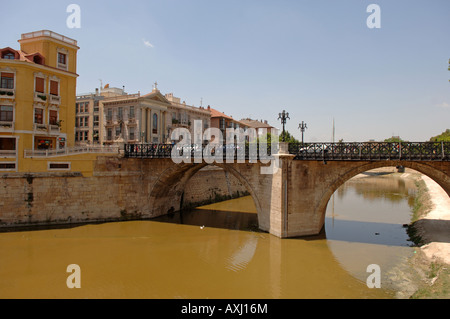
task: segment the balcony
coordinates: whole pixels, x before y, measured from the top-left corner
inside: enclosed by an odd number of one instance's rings
[[[40,103],[46,103],[46,102],[48,99],[46,94],[38,92],[35,92],[34,95],[34,101]]]
[[[43,157],[51,157],[68,156],[78,154],[85,154],[89,153],[106,154],[104,153],[113,154],[118,154],[119,150],[118,146],[110,146],[88,145],[78,146],[69,148],[59,149],[37,150],[28,149],[24,150],[24,158]]]
[[[60,131],[60,126],[56,124],[50,124],[48,129],[49,131],[49,133],[59,133]]]
[[[14,122],[12,121],[0,121],[0,129],[5,130],[5,129],[9,130],[13,130],[14,128]]]
[[[15,158],[16,156],[16,150],[0,150],[0,158]]]
[[[48,126],[45,124],[34,123],[34,128],[33,126],[34,131],[46,131],[48,130]]]
[[[49,104],[59,106],[61,103],[61,97],[59,96],[54,95],[50,94],[49,97]]]
[[[9,99],[14,100],[15,98],[15,89],[0,88],[0,98],[5,99]]]

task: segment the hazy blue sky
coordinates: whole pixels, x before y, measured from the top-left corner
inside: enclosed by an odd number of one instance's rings
[[[279,128],[278,113],[284,109],[291,114],[286,128],[299,139],[298,123],[302,121],[308,122],[305,141],[330,141],[332,137],[332,120],[336,122],[336,139],[348,141],[380,140],[395,135],[411,141],[426,140],[450,127],[450,73],[447,69],[450,56],[450,0],[407,0],[277,1],[235,0],[81,1],[18,1],[2,2],[0,47],[20,48],[17,41],[22,33],[44,29],[48,29],[76,39],[80,47],[78,58],[78,93],[91,92],[102,83],[124,88],[129,93],[148,93],[156,80],[162,93],[172,93],[192,105],[209,105],[237,119],[248,117],[267,120]],[[66,26],[67,6],[73,2],[81,7],[81,29],[71,29]],[[381,29],[369,29],[366,24],[368,4],[379,4],[381,11]]]

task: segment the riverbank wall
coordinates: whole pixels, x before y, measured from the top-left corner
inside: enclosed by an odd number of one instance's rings
[[[86,177],[80,173],[72,172],[20,173],[5,173],[0,176],[0,228],[8,228],[20,226],[42,226],[96,222],[102,222],[149,218],[154,217],[145,213],[149,210],[147,206],[150,201],[148,197],[148,186],[155,182],[154,177],[150,176],[143,176],[141,173],[126,169],[120,174],[109,174],[100,168],[96,171],[96,176]],[[242,196],[247,194],[245,189],[237,179],[220,168],[212,166],[201,170],[191,177],[186,185],[182,203],[175,206],[179,208],[192,208],[200,205]],[[100,159],[100,166],[106,166],[115,165],[114,160],[109,160],[105,158],[103,165]]]

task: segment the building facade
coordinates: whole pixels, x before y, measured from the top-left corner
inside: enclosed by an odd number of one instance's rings
[[[205,132],[203,131],[211,127],[211,114],[210,110],[204,108],[187,105],[185,101],[181,102],[181,99],[173,96],[173,93],[169,93],[164,95],[170,103],[168,110],[169,115],[166,119],[166,125],[168,130],[167,135],[169,144],[171,133],[178,128],[186,128],[190,132],[192,141],[197,140],[203,140],[203,136],[195,136],[193,135]],[[198,132],[195,131],[195,121],[201,121],[201,130],[197,128]]]
[[[135,94],[127,94],[123,89],[106,86],[94,93],[77,95],[75,138],[77,145],[95,144],[104,145],[114,145],[126,143],[172,143],[170,136],[175,128],[187,128],[193,135],[194,131],[194,120],[202,120],[202,131],[210,126],[210,111],[205,109],[188,105],[185,102],[181,103],[179,98],[174,97],[172,93],[164,95],[158,90],[156,84],[150,93],[143,95],[139,92]]]
[[[25,154],[27,150],[61,150],[74,145],[75,110],[77,53],[78,49],[77,41],[48,30],[42,30],[21,35],[19,50],[8,47],[0,49],[0,71],[1,75],[0,90],[0,171],[24,171],[29,170]]]
[[[221,131],[225,144],[229,138],[234,138],[230,135],[231,133],[226,129],[241,129],[245,132],[249,126],[241,121],[236,120],[231,116],[229,116],[219,111],[208,106],[207,110],[208,109],[211,113],[211,127],[217,128]]]

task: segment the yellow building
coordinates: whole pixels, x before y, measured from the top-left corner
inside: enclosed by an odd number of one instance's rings
[[[84,163],[89,157],[70,157],[70,149],[74,147],[76,90],[77,72],[77,41],[54,32],[45,30],[21,34],[19,51],[8,47],[0,49],[0,71],[1,75],[0,90],[0,172],[36,172],[56,170],[79,171],[89,171],[93,163]],[[71,160],[78,160],[76,165]]]

